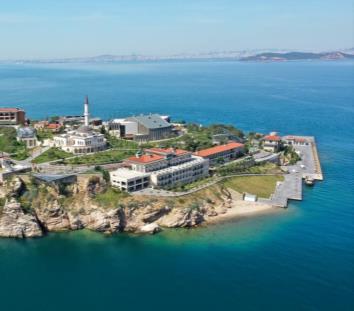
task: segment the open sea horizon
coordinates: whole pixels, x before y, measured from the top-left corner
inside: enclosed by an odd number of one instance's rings
[[[166,230],[154,236],[122,234],[107,236],[98,233],[83,231],[50,234],[44,238],[21,240],[0,238],[0,310],[142,310],[354,310],[354,61],[320,61],[269,63],[207,61],[202,62],[164,62],[93,64],[0,64],[0,107],[17,106],[25,109],[29,118],[38,119],[56,115],[82,114],[84,96],[89,95],[91,115],[105,119],[124,117],[131,114],[152,113],[169,114],[173,119],[204,124],[220,123],[231,124],[246,131],[269,132],[315,136],[325,180],[317,183],[313,188],[304,187],[303,202],[291,201],[288,208],[275,213],[246,218],[201,228]]]

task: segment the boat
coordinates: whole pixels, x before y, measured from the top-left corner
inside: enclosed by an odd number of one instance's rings
[[[308,176],[306,176],[305,180],[305,184],[309,186],[313,186],[315,181],[312,177]]]

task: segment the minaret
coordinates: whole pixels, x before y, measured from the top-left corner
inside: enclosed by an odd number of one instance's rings
[[[84,107],[84,124],[85,126],[89,126],[89,107],[88,96],[85,96]]]

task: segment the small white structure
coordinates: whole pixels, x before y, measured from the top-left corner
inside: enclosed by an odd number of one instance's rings
[[[243,200],[249,202],[256,202],[257,200],[257,196],[252,194],[246,193],[244,193]]]
[[[140,190],[149,187],[150,176],[149,174],[131,170],[125,168],[121,168],[114,171],[110,172],[110,178],[112,186],[124,191],[130,192]]]

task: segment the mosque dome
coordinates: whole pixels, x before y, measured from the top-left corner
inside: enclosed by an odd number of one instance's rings
[[[36,135],[36,130],[34,128],[30,127],[22,127],[17,130],[17,137],[22,138],[34,138]]]
[[[89,126],[83,125],[84,126],[80,126],[77,131],[77,132],[82,133],[86,133],[88,134],[92,132],[92,130]]]

